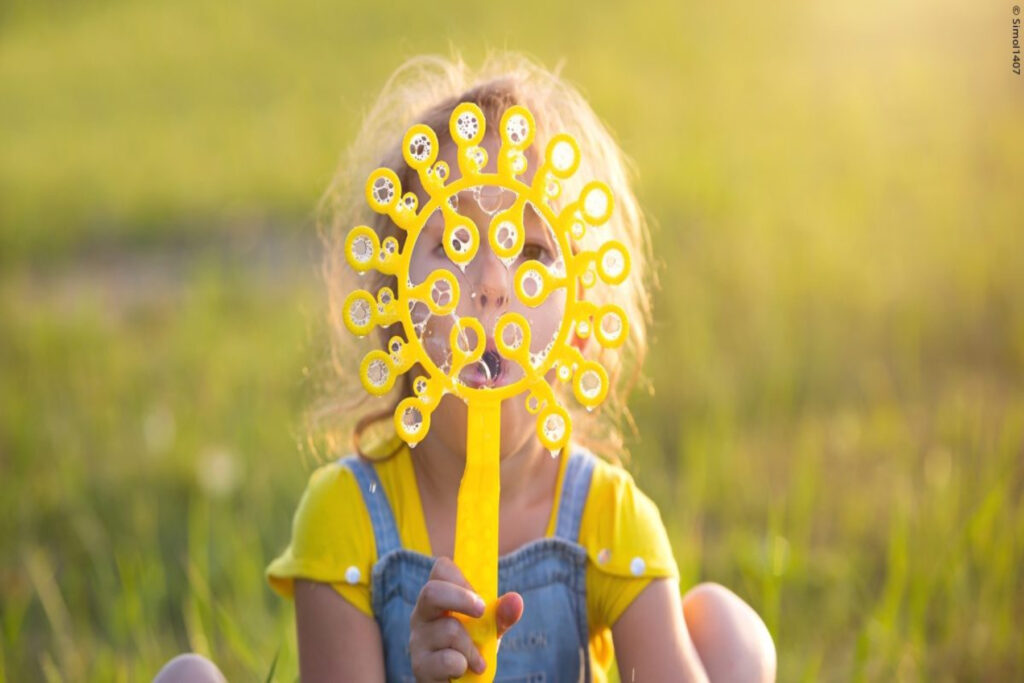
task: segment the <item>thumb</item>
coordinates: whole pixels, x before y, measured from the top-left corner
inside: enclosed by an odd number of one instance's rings
[[[521,595],[515,592],[510,592],[503,595],[499,598],[495,613],[497,636],[499,638],[521,618],[524,610],[524,604]]]

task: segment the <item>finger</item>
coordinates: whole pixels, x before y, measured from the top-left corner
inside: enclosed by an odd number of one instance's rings
[[[467,661],[463,654],[453,649],[445,649],[431,652],[420,657],[414,669],[416,680],[445,681],[463,676],[467,669]]]
[[[411,617],[411,622],[428,622],[453,612],[461,613],[471,617],[479,617],[483,615],[485,606],[483,599],[478,595],[465,588],[443,580],[431,579],[422,587]]]
[[[453,649],[461,653],[465,658],[470,668],[477,673],[481,673],[486,667],[485,661],[462,623],[452,617],[442,617],[421,628],[426,632],[423,636],[422,641],[428,650],[435,651],[446,649]]]
[[[499,598],[495,613],[497,632],[499,638],[521,618],[524,611],[524,603],[521,595],[515,592],[510,592],[503,595]]]
[[[452,560],[446,557],[440,557],[434,564],[429,575],[428,579],[439,579],[453,583],[470,591],[474,590],[464,576],[462,572]]]

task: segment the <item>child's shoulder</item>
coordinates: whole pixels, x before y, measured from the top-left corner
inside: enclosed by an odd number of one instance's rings
[[[630,486],[636,486],[632,476],[626,468],[594,453],[586,448],[580,448],[582,452],[593,461],[592,485],[621,487]]]
[[[364,506],[358,481],[351,470],[338,460],[319,466],[310,476],[305,490],[293,516],[291,541],[287,549],[271,563],[267,570],[267,576],[272,586],[284,596],[292,595],[294,579],[300,578],[334,584],[335,586],[367,589],[374,552],[374,540],[368,512]]]
[[[621,576],[677,576],[678,572],[666,531],[656,504],[638,487],[631,474],[625,468],[592,455],[595,462],[589,491],[580,526],[580,542],[596,566],[605,572]]]
[[[343,497],[345,503],[362,502],[360,491],[360,477],[356,472],[361,469],[368,471],[372,468],[378,477],[389,475],[399,457],[368,460],[354,454],[348,455],[320,465],[311,473],[303,496],[303,502],[322,505],[339,505],[338,497]],[[370,475],[364,474],[364,478]]]
[[[293,546],[313,546],[317,548],[335,548],[344,547],[349,550],[372,548],[372,530],[368,512],[365,507],[358,480],[353,471],[341,459],[319,466],[311,475],[293,517]]]
[[[626,503],[632,503],[637,500],[650,505],[657,514],[657,510],[654,505],[639,488],[630,472],[620,464],[614,463],[585,449],[580,449],[593,463],[590,487],[588,495],[588,506],[612,516],[612,513]],[[601,502],[590,505],[595,498]]]
[[[344,461],[348,458],[325,463],[319,466],[310,474],[308,482],[299,504],[299,510],[305,506],[318,508],[327,507],[336,507],[350,501],[353,493],[358,494],[358,482],[353,472]]]

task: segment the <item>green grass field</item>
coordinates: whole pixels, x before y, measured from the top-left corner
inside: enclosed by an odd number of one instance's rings
[[[781,681],[1004,681],[1024,679],[1024,216],[1024,79],[1010,73],[1011,6],[942,2],[797,3],[786,11],[732,1],[716,7],[595,3],[571,9],[547,3],[359,7],[357,3],[35,2],[16,0],[0,13],[0,680],[147,680],[172,655],[190,649],[211,656],[232,680],[296,679],[292,608],[265,587],[262,568],[287,542],[292,512],[316,458],[307,446],[301,418],[322,377],[323,295],[317,281],[313,211],[341,150],[385,77],[408,56],[457,48],[474,61],[490,47],[521,50],[552,66],[560,61],[633,157],[662,265],[649,374],[654,393],[636,392],[631,470],[662,509],[687,586],[710,579],[731,586],[763,616],[777,642]]]

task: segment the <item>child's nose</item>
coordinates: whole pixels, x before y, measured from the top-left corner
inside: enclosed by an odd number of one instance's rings
[[[469,267],[471,282],[471,300],[474,311],[483,311],[489,308],[500,310],[508,306],[512,293],[511,276],[507,267],[494,253],[486,243],[479,248]]]

